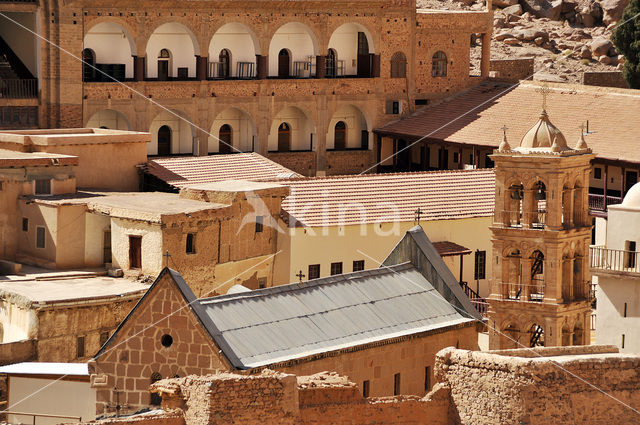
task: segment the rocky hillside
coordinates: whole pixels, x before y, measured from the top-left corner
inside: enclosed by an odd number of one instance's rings
[[[492,0],[495,11],[492,44],[492,58],[536,57],[534,79],[541,80],[580,82],[584,71],[612,71],[621,68],[624,58],[618,54],[610,40],[611,32],[621,17],[628,0],[580,0],[576,1],[554,0]],[[484,8],[483,3],[472,0],[461,2],[453,0],[418,0],[418,8],[458,10],[478,10]],[[472,47],[472,72],[479,71],[480,47]]]

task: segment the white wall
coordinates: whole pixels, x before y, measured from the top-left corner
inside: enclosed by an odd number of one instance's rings
[[[347,131],[347,137],[346,148],[361,148],[361,131],[367,129],[367,124],[361,111],[355,107],[350,105],[341,108],[334,114],[329,124],[326,142],[327,149],[334,149],[335,129],[337,122],[342,121],[346,123]]]
[[[38,70],[37,51],[40,45],[39,40],[36,36],[14,23],[2,18],[2,25],[0,25],[0,35],[6,42],[34,76],[38,77]],[[23,12],[2,12],[10,18],[29,29],[36,32],[35,14]]]
[[[610,206],[608,210],[606,245],[608,249],[616,249],[621,250],[625,249],[625,241],[636,241],[636,250],[640,250],[640,209],[632,209],[621,206]]]
[[[236,77],[236,66],[237,62],[254,62],[254,72],[252,76],[255,76],[257,70],[256,57],[257,52],[255,43],[247,28],[241,24],[237,23],[229,23],[220,28],[214,35],[210,43],[208,52],[209,62],[218,62],[220,53],[225,48],[231,52],[231,67],[230,72],[232,77]]]
[[[268,150],[273,151],[278,151],[278,128],[283,121],[290,125],[291,133],[291,150],[309,150],[310,146],[310,136],[314,131],[313,123],[300,109],[293,107],[287,107],[282,110],[274,117],[268,139]],[[315,150],[316,142],[316,138],[314,133],[313,142],[313,150]]]
[[[343,25],[334,31],[330,39],[328,46],[336,51],[338,60],[344,60],[345,68],[344,75],[357,75],[357,58],[358,36],[358,32],[363,31],[358,25],[351,23]],[[372,43],[369,42],[370,53],[372,51],[373,47]],[[327,52],[322,53],[327,55]]]
[[[89,382],[79,382],[59,380],[17,377],[9,376],[8,410],[23,412],[59,415],[76,416],[81,417],[83,422],[95,419],[96,390],[89,387]],[[14,424],[33,424],[33,416],[8,415],[8,422]],[[38,417],[35,423],[39,425],[53,425],[63,422],[75,422],[70,419],[62,419]]]
[[[87,122],[86,127],[91,128],[96,128],[105,127],[109,129],[122,130],[131,130],[128,119],[121,113],[114,110],[102,110],[95,113]]]
[[[147,73],[147,78],[157,78],[157,59],[160,52],[164,47],[171,52],[171,64],[172,62],[170,77],[177,77],[177,69],[180,67],[189,67],[188,76],[192,78],[196,77],[196,47],[192,38],[185,27],[177,23],[168,23],[162,25],[156,29],[149,39],[146,49]]]
[[[124,30],[119,24],[106,22],[95,25],[85,36],[84,43],[84,48],[92,49],[95,53],[96,57],[96,63],[113,64],[126,64],[125,72],[126,78],[133,78],[134,68],[131,47],[131,43]]]
[[[105,231],[110,230],[110,217],[91,213],[87,213],[85,220],[85,257],[84,261],[86,267],[101,267],[104,263],[104,237]]]
[[[7,343],[37,338],[38,329],[36,311],[19,307],[15,304],[5,301],[0,301],[0,323],[2,324],[3,332],[2,343]]]
[[[147,155],[157,155],[158,133],[159,128],[165,125],[169,126],[172,131],[171,154],[187,154],[193,152],[193,134],[191,126],[188,121],[190,120],[185,121],[166,111],[163,111],[153,120],[150,127],[151,141],[147,146]],[[185,117],[183,113],[179,113],[180,116]]]
[[[623,352],[640,353],[640,278],[626,278],[600,275],[598,279],[596,319],[596,344],[609,344],[618,346]],[[627,317],[624,317],[624,303],[627,303]],[[623,333],[625,337],[625,348],[621,347]]]
[[[281,49],[288,49],[291,56],[290,72],[292,76],[294,72],[294,61],[307,61],[310,55],[315,57],[318,54],[316,44],[310,35],[310,29],[301,23],[292,22],[284,25],[277,30],[271,41],[269,51],[269,76],[278,76],[278,55]]]
[[[113,266],[127,270],[129,269],[129,235],[142,236],[142,272],[145,274],[158,274],[162,269],[162,233],[159,225],[154,225],[141,222],[114,218],[111,222],[112,242],[112,262]]]
[[[208,153],[219,153],[219,143],[218,139],[220,127],[225,124],[231,125],[232,130],[232,138],[233,152],[237,152],[236,149],[246,152],[252,152],[252,143],[254,136],[257,144],[257,137],[251,117],[241,110],[234,108],[229,108],[220,113],[213,122],[210,133],[216,137],[208,137]]]

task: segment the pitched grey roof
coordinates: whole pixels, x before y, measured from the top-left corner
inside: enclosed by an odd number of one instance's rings
[[[472,321],[463,311],[453,307],[410,262],[388,267],[319,279],[299,284],[292,284],[254,291],[199,300],[198,314],[205,313],[214,326],[209,328],[215,340],[235,367],[243,369],[257,367],[382,340],[433,330]]]

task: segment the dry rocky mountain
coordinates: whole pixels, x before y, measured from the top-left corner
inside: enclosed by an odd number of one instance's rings
[[[584,71],[612,71],[621,69],[624,59],[617,51],[610,40],[612,30],[620,19],[629,0],[579,0],[575,1],[557,0],[493,0],[493,6],[495,10],[491,52],[492,59],[535,57],[534,79],[538,80],[580,82]],[[418,8],[431,9],[464,10],[479,10],[484,8],[484,2],[471,0],[460,2],[453,0],[418,0]],[[481,54],[481,47],[472,40],[472,73],[479,73],[479,65]]]

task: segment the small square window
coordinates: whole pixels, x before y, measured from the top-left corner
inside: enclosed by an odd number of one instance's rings
[[[594,169],[594,179],[598,180],[602,179],[602,169],[598,167],[597,167],[595,168]]]
[[[342,274],[342,262],[334,262],[336,263],[331,263],[331,275],[337,275]]]
[[[364,270],[364,260],[355,260],[357,261],[353,261],[353,271],[355,272]]]
[[[308,276],[309,280],[316,279],[320,277],[320,266],[319,264],[315,264],[313,265],[309,265],[308,270]]]
[[[29,219],[25,217],[23,218],[22,219],[22,231],[27,232],[29,228]]]
[[[263,232],[263,228],[264,218],[263,216],[256,216],[255,227],[255,231],[256,233],[260,233]]]
[[[51,180],[49,179],[37,179],[35,182],[35,194],[38,195],[50,195],[51,193]]]
[[[37,227],[36,232],[36,248],[39,248],[44,249],[45,247],[45,235],[46,237],[45,228],[43,227]]]
[[[194,254],[196,253],[195,248],[195,234],[191,233],[187,233],[186,244],[186,253],[189,254]]]
[[[81,337],[77,337],[77,358],[81,358],[85,357],[85,337],[83,336],[79,336]]]

